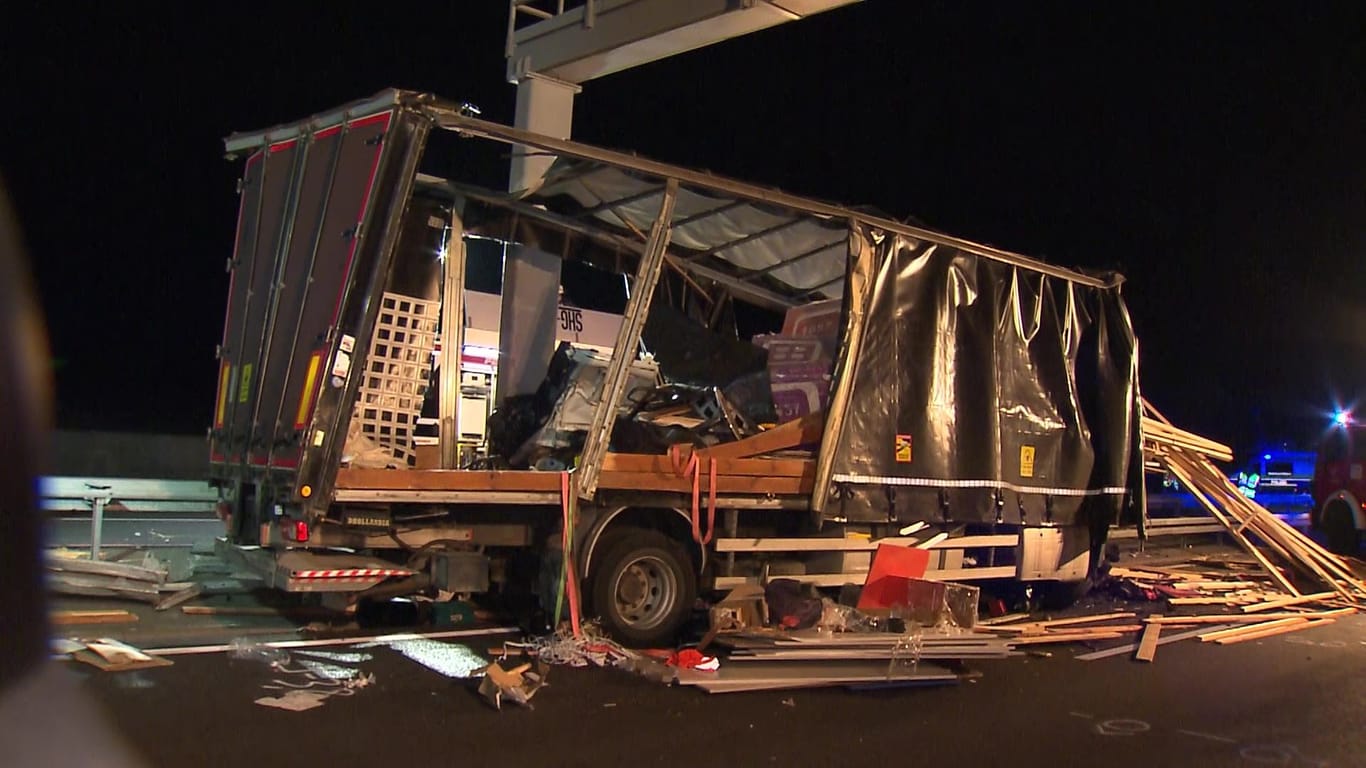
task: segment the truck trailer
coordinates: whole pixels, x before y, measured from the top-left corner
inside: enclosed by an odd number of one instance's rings
[[[1013,580],[1065,597],[1095,569],[1111,526],[1143,515],[1143,476],[1136,343],[1117,274],[1066,269],[882,215],[486,121],[432,94],[389,90],[306,119],[227,137],[226,152],[242,163],[239,207],[209,444],[211,469],[228,529],[221,548],[286,591],[344,593],[352,600],[430,592],[449,597],[512,592],[523,583],[546,599],[562,572],[567,589],[620,640],[640,644],[666,642],[689,616],[699,596],[782,576],[826,588],[862,583],[881,546],[917,546],[931,551],[930,579]],[[560,302],[561,274],[570,267],[613,279],[621,294],[592,339],[581,338],[584,310]],[[499,328],[492,336],[470,320],[470,259],[481,250],[497,259]],[[532,190],[497,191],[480,172],[511,152],[554,157],[545,179]]]

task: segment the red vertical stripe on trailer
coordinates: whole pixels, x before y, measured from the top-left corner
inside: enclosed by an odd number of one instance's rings
[[[377,145],[364,197],[355,223],[357,235],[366,215],[374,189],[375,178],[384,146],[382,142]],[[346,293],[346,289],[355,253],[359,240],[359,236],[353,236],[343,271],[343,283],[337,297],[330,325],[335,326],[339,316],[342,300]],[[362,119],[350,124],[350,128],[354,129],[378,124],[387,128],[392,116],[392,112],[386,112],[371,117]]]

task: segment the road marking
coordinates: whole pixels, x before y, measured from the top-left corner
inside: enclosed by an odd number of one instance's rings
[[[1068,714],[1075,717],[1087,719],[1093,719],[1095,716],[1089,714],[1072,711],[1071,710]]]
[[[1238,742],[1234,739],[1228,738],[1211,734],[1187,730],[1178,729],[1178,733],[1194,737],[1225,743],[1235,744]]]
[[[1141,720],[1120,718],[1102,721],[1094,726],[1095,733],[1104,736],[1133,736],[1151,731],[1151,725]]]

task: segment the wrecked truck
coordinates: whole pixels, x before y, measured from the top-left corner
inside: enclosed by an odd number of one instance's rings
[[[424,593],[445,597],[528,592],[550,605],[566,589],[618,639],[645,644],[664,642],[686,621],[699,595],[783,576],[826,588],[862,583],[880,545],[929,548],[929,579],[1014,580],[1065,599],[1097,564],[1110,525],[1141,512],[1143,502],[1136,344],[1117,275],[1069,270],[880,215],[477,119],[456,104],[428,94],[391,90],[306,119],[225,139],[227,153],[241,162],[240,200],[210,436],[210,464],[228,531],[220,546],[282,591],[344,593],[351,600]],[[622,296],[587,341],[580,308],[562,300],[562,275],[572,268],[612,277]],[[509,194],[478,172],[511,153],[554,159],[540,185]],[[497,332],[470,322],[472,269],[497,275]]]

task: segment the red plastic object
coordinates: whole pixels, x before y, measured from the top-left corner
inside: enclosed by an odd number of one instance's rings
[[[296,520],[293,527],[294,539],[299,542],[306,542],[309,537],[309,527],[307,522],[303,520]]]
[[[922,578],[928,567],[930,552],[926,550],[888,544],[880,544],[876,552],[857,605],[860,610],[887,608],[906,603],[908,591],[907,580]]]

